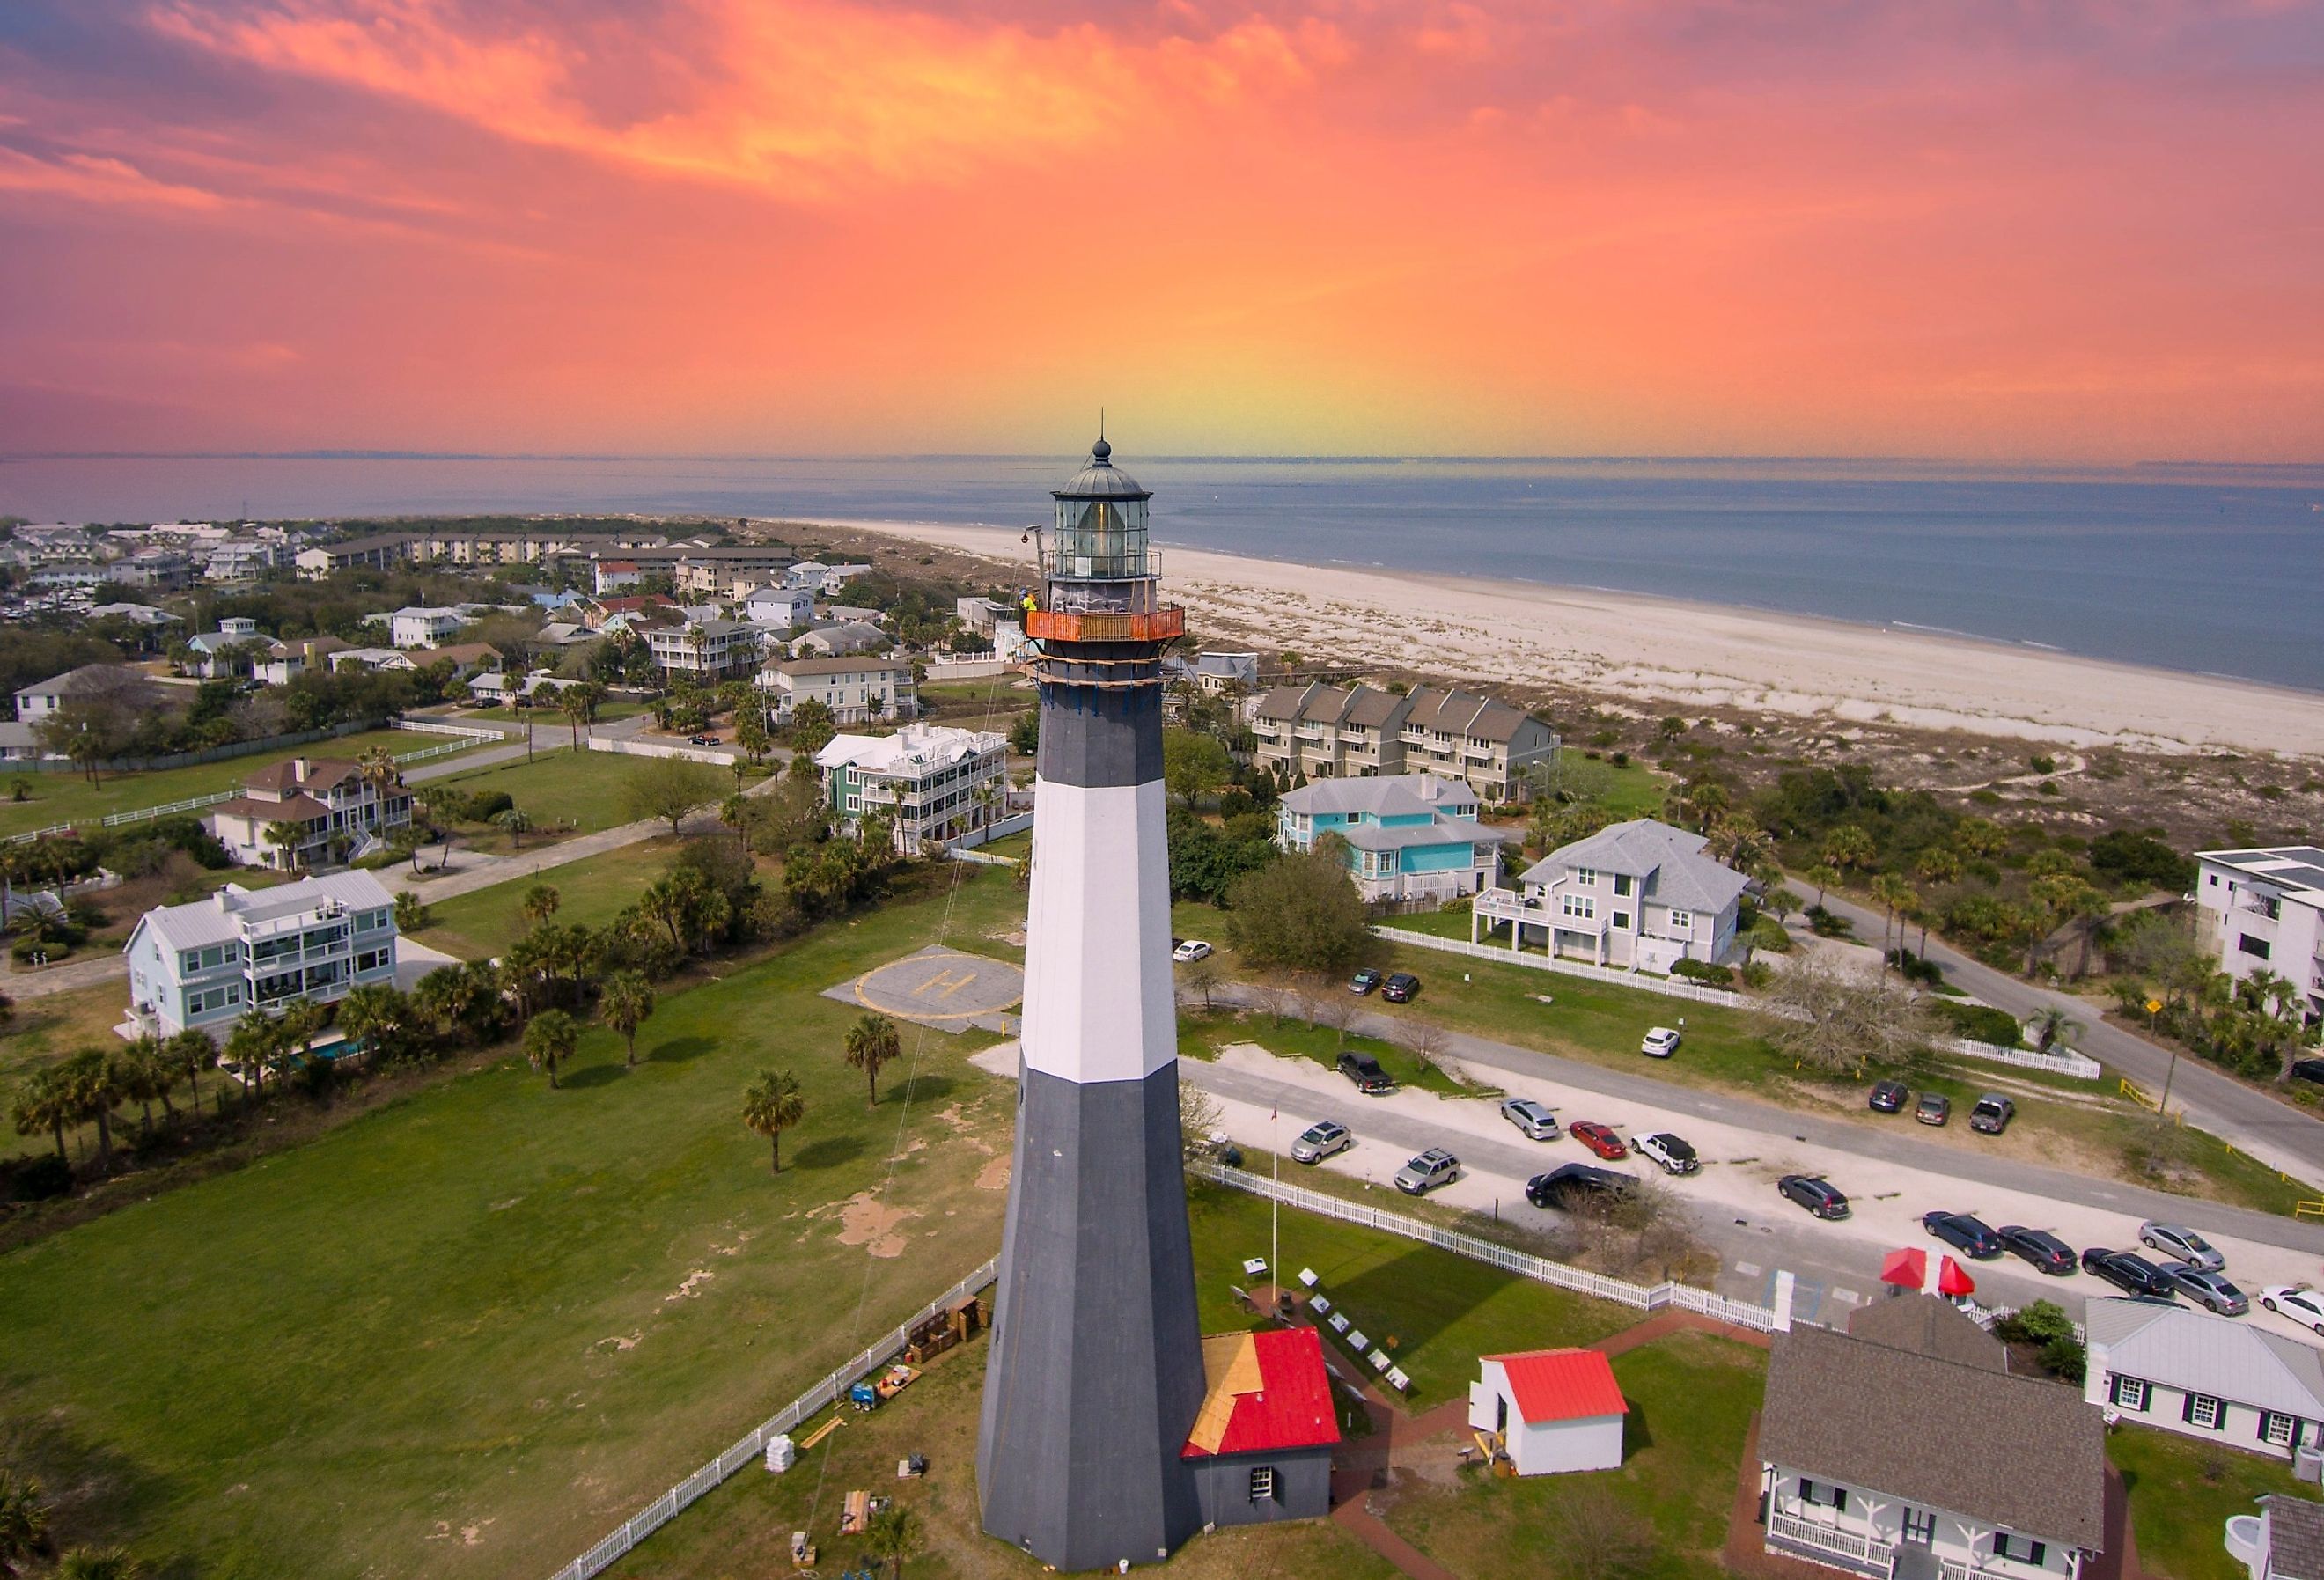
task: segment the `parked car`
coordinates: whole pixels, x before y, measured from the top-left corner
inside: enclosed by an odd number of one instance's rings
[[[1354,973],[1349,984],[1350,991],[1358,995],[1368,995],[1380,985],[1383,980],[1383,974],[1374,968],[1360,968]]]
[[[1779,1193],[1819,1218],[1835,1220],[1847,1218],[1851,1214],[1848,1198],[1827,1180],[1818,1176],[1786,1175],[1775,1182]]]
[[[1337,1069],[1357,1086],[1358,1089],[1366,1095],[1382,1095],[1395,1090],[1395,1084],[1373,1056],[1354,1051],[1342,1053],[1337,1061]]]
[[[2324,1296],[2306,1284],[2269,1286],[2262,1290],[2259,1302],[2266,1309],[2279,1312],[2324,1335]]]
[[[1618,1135],[1610,1126],[1596,1122],[1576,1121],[1568,1126],[1569,1132],[1586,1148],[1600,1158],[1609,1160],[1620,1160],[1628,1155],[1628,1149]]]
[[[2051,1232],[2017,1225],[2004,1225],[1998,1232],[2004,1249],[2025,1261],[2045,1274],[2066,1277],[2076,1271],[2078,1263],[2074,1252],[2064,1241]]]
[[[1973,1107],[1969,1118],[1969,1126],[1973,1132],[1997,1135],[2002,1133],[2014,1117],[2014,1101],[2006,1096],[1992,1093],[1981,1095]]]
[[[1538,1207],[1568,1206],[1594,1197],[1623,1197],[1636,1189],[1640,1182],[1635,1175],[1582,1163],[1569,1163],[1547,1173],[1531,1178],[1525,1187],[1527,1199]]]
[[[1399,972],[1388,976],[1381,991],[1384,1001],[1396,1003],[1409,1003],[1420,991],[1421,984],[1419,977],[1411,974]]]
[[[1396,1187],[1406,1194],[1419,1196],[1458,1178],[1462,1172],[1458,1159],[1443,1148],[1431,1148],[1414,1158],[1394,1176]]]
[[[2324,1058],[2310,1058],[2295,1060],[2292,1071],[2292,1077],[2324,1084]]]
[[[1352,1144],[1352,1136],[1347,1127],[1334,1121],[1323,1120],[1309,1127],[1295,1141],[1290,1149],[1290,1155],[1295,1161],[1308,1164],[1319,1163],[1323,1159],[1347,1149]]]
[[[2200,1270],[2217,1271],[2225,1267],[2225,1257],[2194,1231],[2182,1225],[2150,1219],[2141,1224],[2139,1234],[2141,1243],[2170,1259],[2185,1262]]]
[[[1922,1124],[1942,1127],[1949,1123],[1950,1109],[1950,1098],[1942,1094],[1923,1092],[1916,1104],[1914,1117]]]
[[[2220,1271],[2200,1269],[2181,1261],[2163,1264],[2159,1270],[2171,1280],[2180,1293],[2218,1315],[2232,1317],[2244,1315],[2250,1309],[2247,1297]]]
[[[1989,1260],[2002,1254],[2003,1243],[1998,1234],[1971,1215],[1934,1211],[1923,1215],[1922,1222],[1924,1232],[1954,1247],[1974,1260]]]
[[[1500,1104],[1499,1113],[1529,1139],[1541,1141],[1554,1141],[1561,1134],[1559,1123],[1554,1112],[1545,1105],[1530,1099],[1508,1098]]]
[[[1904,1082],[1892,1079],[1884,1079],[1875,1083],[1870,1090],[1868,1105],[1872,1112],[1892,1114],[1902,1112],[1911,1095],[1909,1088]]]
[[[687,743],[694,745],[707,746],[714,746],[719,744],[717,736],[713,735],[696,735],[687,736]]]
[[[1678,1049],[1682,1040],[1681,1034],[1675,1030],[1655,1026],[1646,1033],[1641,1042],[1641,1052],[1649,1057],[1668,1058]]]
[[[1196,962],[1210,956],[1213,953],[1213,946],[1207,941],[1191,938],[1180,942],[1173,951],[1172,958],[1175,962],[1184,964]]]
[[[1672,1132],[1656,1132],[1644,1137],[1632,1138],[1628,1144],[1634,1153],[1659,1164],[1666,1174],[1674,1176],[1690,1175],[1700,1170],[1701,1165],[1697,1153],[1691,1144]]]
[[[2082,1269],[2101,1278],[2130,1295],[2170,1300],[2175,1298],[2175,1284],[2153,1262],[2132,1252],[2096,1247],[2084,1250],[2081,1259]]]

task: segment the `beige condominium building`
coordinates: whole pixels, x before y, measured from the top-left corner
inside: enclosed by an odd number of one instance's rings
[[[1404,696],[1361,684],[1343,688],[1318,683],[1275,688],[1252,707],[1250,721],[1259,764],[1313,779],[1372,777],[1423,772],[1462,780],[1487,803],[1526,799],[1529,770],[1554,760],[1560,740],[1547,725],[1513,707],[1473,693],[1421,686]]]

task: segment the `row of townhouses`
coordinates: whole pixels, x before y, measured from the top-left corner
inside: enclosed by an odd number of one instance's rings
[[[1424,772],[1463,780],[1488,803],[1527,799],[1529,770],[1554,760],[1560,742],[1548,725],[1514,707],[1472,693],[1419,686],[1402,695],[1362,684],[1342,688],[1317,682],[1303,687],[1276,687],[1249,710],[1258,763],[1313,780],[1360,778]]]

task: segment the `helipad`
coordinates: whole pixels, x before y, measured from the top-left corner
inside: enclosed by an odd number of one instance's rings
[[[1018,965],[933,945],[916,953],[876,967],[853,979],[825,990],[824,995],[892,1017],[954,1033],[972,1026],[1011,1037],[1019,1032],[1019,1018],[1010,1012],[1022,997],[1023,974]]]

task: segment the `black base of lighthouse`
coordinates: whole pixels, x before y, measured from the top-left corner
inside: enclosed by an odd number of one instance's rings
[[[1083,1084],[1022,1069],[1010,1215],[1004,1234],[977,1459],[983,1530],[1064,1571],[1157,1561],[1201,1528],[1197,1489],[1180,1455],[1204,1395],[1180,1139],[1177,1072],[1174,1062],[1143,1079]]]

